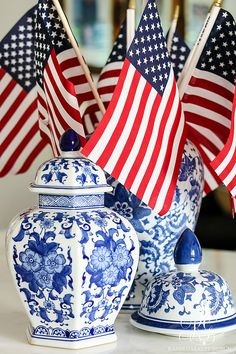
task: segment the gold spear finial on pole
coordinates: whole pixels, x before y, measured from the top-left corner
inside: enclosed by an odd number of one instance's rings
[[[128,7],[130,9],[135,9],[136,7],[136,1],[134,0],[129,0]]]
[[[214,7],[221,7],[223,3],[224,0],[214,0],[209,10],[210,13],[212,9]]]
[[[223,0],[215,0],[214,2],[214,6],[221,7],[223,2]]]
[[[174,14],[173,19],[174,20],[178,20],[179,16],[180,6],[178,5],[176,5]]]

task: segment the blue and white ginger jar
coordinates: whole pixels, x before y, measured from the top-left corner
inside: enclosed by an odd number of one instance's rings
[[[140,254],[138,268],[131,290],[121,310],[137,310],[140,306],[144,289],[148,282],[157,274],[167,272],[174,269],[173,251],[179,237],[186,228],[195,229],[196,224],[200,209],[204,182],[204,176],[202,159],[198,151],[188,139],[185,145],[175,193],[169,212],[163,216],[159,216],[143,203],[134,195],[128,191],[125,187],[112,177],[108,176],[107,181],[114,189],[110,192],[105,194],[105,205],[126,218],[134,227],[138,236],[140,244]]]
[[[78,157],[78,151],[73,152],[74,146],[70,141],[74,134],[70,131],[68,136],[64,135],[64,145],[66,150],[61,157],[52,159],[42,164],[38,170],[35,181],[29,189],[39,194],[39,207],[28,210],[19,215],[12,221],[7,234],[7,245],[8,263],[20,296],[30,321],[27,335],[30,343],[47,346],[70,348],[81,348],[116,341],[114,322],[123,303],[128,294],[136,272],[139,254],[139,243],[135,230],[128,220],[114,211],[104,207],[104,192],[111,191],[112,187],[108,186],[106,180],[104,172],[97,165],[82,157]],[[69,144],[67,140],[69,135]]]

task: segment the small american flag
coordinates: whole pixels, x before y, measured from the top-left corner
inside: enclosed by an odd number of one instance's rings
[[[129,49],[114,93],[105,115],[92,136],[81,152],[98,164],[158,213],[162,215],[169,210],[172,200],[176,184],[185,141],[184,126],[184,120],[175,79],[171,66],[155,0],[149,0],[144,11],[133,41]]]
[[[114,43],[113,48],[105,65],[99,77],[97,85],[98,92],[106,109],[110,102],[119,78],[125,57],[126,53],[126,18],[121,26],[119,33]],[[85,113],[84,118],[84,122],[86,133],[90,134],[93,133],[102,118],[102,114],[98,109],[97,105],[92,105]]]
[[[103,69],[99,77],[97,86],[99,94],[103,102],[105,107],[107,108],[110,102],[116,86],[119,78],[126,54],[126,18],[121,26],[119,33],[114,43],[113,48],[108,59],[106,64]]]
[[[187,45],[178,31],[175,31],[172,41],[172,43],[170,53],[170,58],[175,75],[177,81],[181,73],[185,63],[189,55],[190,51],[189,47]],[[169,32],[167,35],[167,41],[168,39]]]
[[[205,44],[203,42],[201,52],[182,100],[186,120],[188,127],[188,136],[193,143],[197,146],[202,155],[205,166],[205,186],[204,190],[206,194],[218,187],[221,181],[215,172],[211,163],[218,155],[224,147],[230,134],[232,105],[234,94],[234,83],[236,71],[236,50],[235,23],[233,18],[230,13],[222,9],[218,8],[218,13],[214,21],[209,35],[206,39]]]
[[[85,133],[82,118],[85,114],[88,114],[89,108],[96,104],[96,101],[74,50],[63,27],[61,20],[55,7],[52,0],[38,0],[38,12],[35,37],[35,58],[37,77],[38,101],[38,106],[40,118],[40,127],[42,134],[48,136],[52,146],[55,156],[59,151],[59,138],[66,129],[71,128],[75,130],[79,135],[81,140],[81,145],[85,144]]]
[[[233,104],[232,119],[230,134],[228,139],[224,147],[211,164],[217,174],[230,192],[233,199],[233,209],[234,215],[236,212],[236,89],[235,91],[234,100]]]
[[[35,159],[44,148],[46,144],[40,136],[38,123],[37,104],[36,83],[34,61],[33,36],[34,21],[36,8],[33,7],[18,21],[0,43],[0,104],[1,108],[0,119],[1,130],[0,143],[0,177],[10,174],[19,174],[27,171]]]

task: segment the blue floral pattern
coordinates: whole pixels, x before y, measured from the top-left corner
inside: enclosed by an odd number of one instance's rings
[[[111,251],[106,248],[107,247],[101,246],[102,247],[98,247],[92,252],[91,261],[91,266],[98,270],[105,270],[111,263],[112,258],[111,257]]]
[[[96,185],[99,183],[99,177],[97,172],[97,168],[93,165],[92,165],[90,161],[86,160],[77,160],[73,161],[73,167],[75,170],[76,175],[77,173],[76,181],[79,181],[83,187],[86,181],[91,180],[89,181]],[[78,174],[78,172],[82,170],[84,172]]]
[[[97,186],[100,182],[101,184],[100,177],[101,173],[97,166],[89,161],[83,158],[79,159],[57,158],[51,160],[47,162],[42,166],[40,180],[41,178],[41,184],[50,185],[55,183],[62,186],[68,183],[69,177],[74,176],[74,181],[78,186],[82,187],[85,185],[93,185]],[[71,175],[71,169],[74,172]]]
[[[82,157],[72,157],[78,154],[64,151],[62,156],[46,162],[39,167],[34,181],[31,185],[31,189],[39,194],[39,208],[30,209],[15,218],[7,234],[8,241],[7,245],[9,258],[9,265],[21,298],[24,303],[30,322],[28,333],[33,342],[48,345],[49,341],[53,346],[78,348],[99,343],[105,343],[116,339],[114,328],[114,321],[127,296],[135,275],[138,263],[139,245],[137,236],[133,227],[125,218],[104,206],[104,192],[112,189],[107,183],[103,170],[98,166]]]
[[[72,260],[70,254],[70,249],[67,250],[66,258],[61,252],[61,248],[58,243],[54,242],[56,236],[55,231],[55,220],[49,218],[47,213],[42,212],[34,214],[32,218],[26,217],[23,219],[19,233],[15,236],[14,241],[19,242],[25,238],[29,241],[24,245],[25,250],[18,253],[15,245],[14,248],[14,266],[17,276],[18,285],[20,286],[20,291],[24,293],[29,307],[31,314],[41,317],[43,322],[53,322],[56,317],[56,322],[62,323],[67,319],[74,317],[72,310],[72,296],[68,290],[73,290],[73,282],[71,277],[72,269]],[[65,314],[63,310],[66,305],[70,310]]]
[[[161,307],[164,312],[169,313],[173,312],[176,317],[176,311],[180,317],[184,315],[189,315],[190,320],[193,309],[197,309],[199,314],[206,315],[209,307],[211,316],[222,316],[226,315],[229,308],[233,309],[234,307],[232,296],[228,287],[221,277],[214,273],[206,271],[200,271],[196,275],[182,272],[173,272],[163,275],[159,275],[152,281],[148,285],[146,289],[143,301],[141,305],[140,312],[146,314],[152,314],[157,312]]]
[[[232,308],[234,307],[232,296],[230,292],[229,288],[225,288],[223,280],[220,276],[214,273],[203,272],[203,278],[202,287],[203,285],[205,290],[202,294],[202,296],[199,303],[194,306],[196,309],[199,305],[201,307],[203,303],[207,300],[209,302],[210,310],[212,315],[216,315],[223,309],[225,315],[227,312],[227,308],[228,306]],[[218,283],[220,287],[212,286],[212,284],[214,281]],[[227,300],[225,303],[225,299]]]
[[[58,254],[55,252],[50,252],[45,258],[45,269],[49,274],[57,272],[58,273],[60,273],[61,272],[66,261],[64,255],[62,254]]]
[[[169,290],[165,291],[159,286],[161,285],[157,285],[151,289],[150,296],[148,300],[149,312],[151,313],[155,312],[154,313],[158,310],[163,306],[164,306],[169,295]]]
[[[140,244],[140,252],[139,265],[135,280],[134,290],[130,294],[125,305],[125,309],[129,302],[132,308],[139,307],[142,297],[142,292],[149,281],[156,275],[174,269],[173,253],[177,240],[187,226],[194,231],[199,212],[201,201],[204,181],[202,160],[194,146],[187,140],[185,147],[174,197],[172,203],[170,210],[167,214],[161,217],[157,215],[148,207],[116,180],[108,174],[107,179],[108,183],[114,187],[113,193],[105,193],[105,205],[114,210],[129,220],[135,229],[138,235]]]
[[[116,186],[113,193],[105,193],[105,205],[118,213],[123,216],[130,221],[137,232],[143,233],[145,230],[142,220],[147,217],[151,214],[151,209],[146,207],[136,196],[131,193],[121,184],[117,184],[114,178],[110,176],[107,180],[109,184],[113,185],[115,184]]]
[[[42,268],[43,258],[41,255],[35,252],[28,248],[29,249],[27,249],[19,254],[19,258],[22,263],[23,268],[27,270],[28,271],[36,272],[40,270]]]
[[[69,171],[68,162],[66,159],[57,159],[53,160],[49,161],[51,162],[46,163],[42,171],[46,172],[41,177],[43,183],[47,184],[51,181],[57,181],[61,184],[64,184],[66,180],[68,177],[68,173],[62,171],[65,171],[63,170]]]
[[[117,228],[122,230],[124,235],[129,231],[119,217],[118,219],[117,214],[110,213],[111,215],[114,227],[108,227],[107,213],[101,211],[100,218],[98,213],[94,212],[90,219],[97,227],[96,235],[97,239],[94,244],[94,247],[84,275],[84,282],[89,278],[90,288],[83,293],[85,300],[83,310],[80,315],[85,317],[88,323],[92,323],[95,319],[105,320],[113,311],[118,309],[124,292],[127,288],[127,284],[131,279],[133,265],[133,261],[132,253],[135,249],[133,241],[130,237],[129,244],[130,242],[131,247],[127,248],[127,240],[119,237],[116,241],[117,232]]]
[[[134,259],[132,253],[136,249],[132,240],[130,230],[116,213],[103,209],[93,211],[77,211],[72,214],[65,212],[52,212],[39,210],[22,216],[19,232],[14,238],[15,243],[13,256],[17,282],[21,292],[25,293],[25,301],[28,305],[31,314],[41,318],[41,322],[47,324],[54,321],[66,326],[66,321],[74,317],[74,289],[72,275],[72,259],[70,247],[64,248],[63,242],[56,242],[58,237],[62,237],[66,239],[76,239],[80,244],[80,248],[84,259],[87,264],[84,270],[81,294],[84,298],[81,317],[85,317],[87,323],[91,323],[99,318],[105,320],[113,312],[118,310],[121,301],[127,293],[127,282],[131,280]],[[22,241],[20,248],[15,246]]]
[[[177,273],[176,278],[175,276],[172,280],[173,287],[177,290],[174,290],[173,295],[174,299],[180,304],[183,305],[186,299],[191,300],[192,300],[192,298],[191,294],[195,292],[196,290],[194,284],[195,286],[195,277],[192,276],[188,274],[181,273]]]

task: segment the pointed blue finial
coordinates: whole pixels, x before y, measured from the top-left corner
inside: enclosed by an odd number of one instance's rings
[[[176,245],[174,252],[174,256],[175,264],[178,265],[183,265],[200,264],[202,259],[202,250],[199,242],[194,232],[187,228],[182,234],[179,239]]]
[[[62,135],[60,141],[60,147],[61,151],[65,152],[68,151],[77,151],[79,150],[81,146],[79,136],[73,129],[67,129]]]

